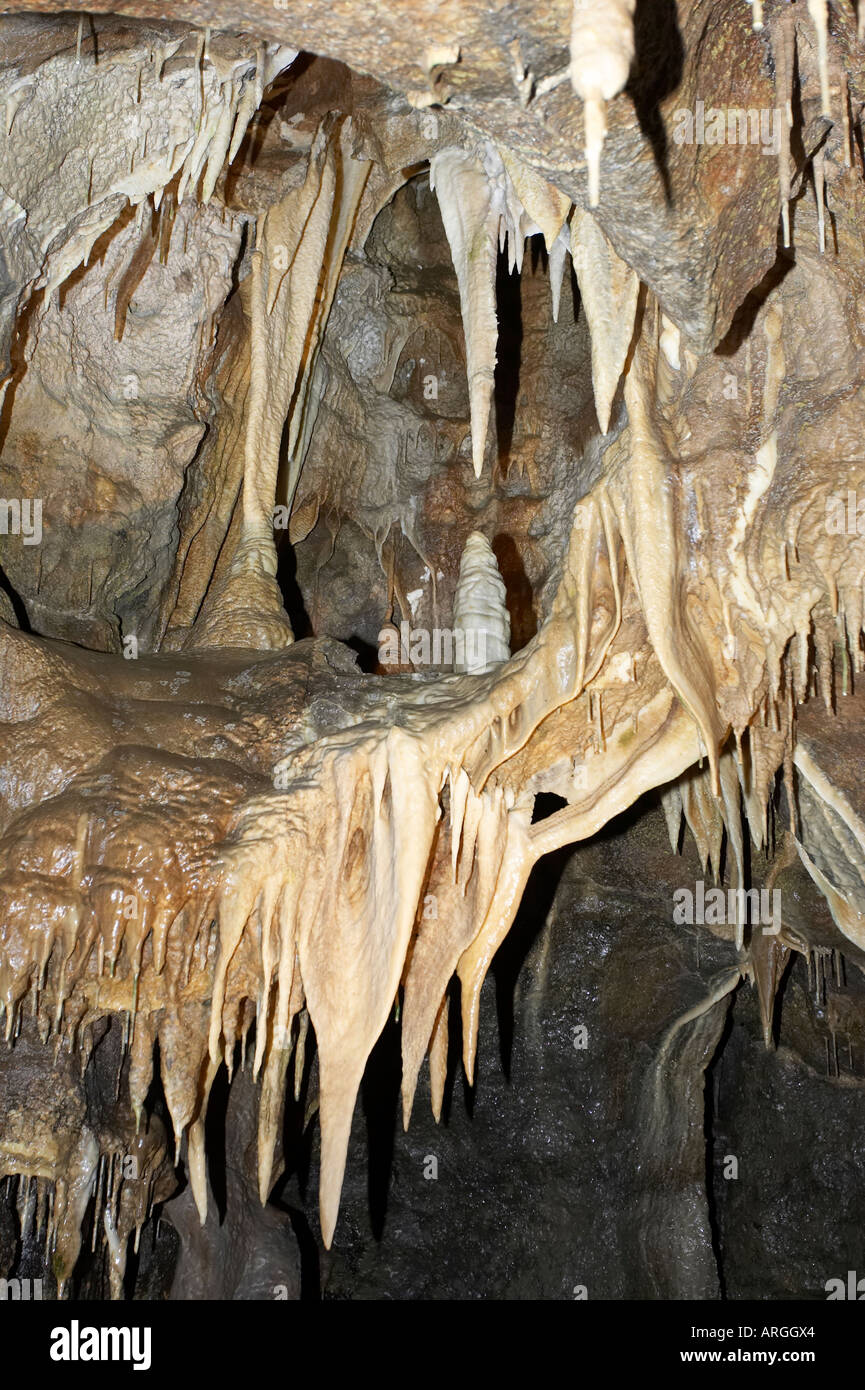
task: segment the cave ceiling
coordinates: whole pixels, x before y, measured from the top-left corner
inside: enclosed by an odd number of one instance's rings
[[[401,1114],[408,1127],[419,1077],[438,1120],[459,1049],[467,1083],[475,1076],[484,981],[516,918],[535,867],[596,838],[639,803],[663,813],[674,851],[689,845],[726,906],[699,924],[718,966],[698,1000],[678,1000],[701,1078],[734,993],[750,986],[771,1051],[781,982],[793,959],[858,980],[865,965],[865,807],[862,638],[865,567],[865,14],[848,0],[586,0],[522,3],[247,0],[190,4],[94,3],[84,15],[25,0],[0,14],[0,1019],[4,1035],[0,1178],[15,1182],[20,1219],[45,1224],[56,1292],[71,1288],[89,1229],[104,1247],[109,1292],[121,1297],[131,1248],[164,1201],[183,1240],[209,1217],[207,1100],[227,1075],[257,1139],[247,1184],[264,1208],[285,1172],[284,1098],[303,1099],[320,1132],[320,1240],[338,1245],[340,1200],[358,1094],[375,1045],[399,1021]],[[95,1108],[82,1078],[109,1060],[119,1079],[112,1101]],[[758,921],[744,892],[780,886],[790,910]]]

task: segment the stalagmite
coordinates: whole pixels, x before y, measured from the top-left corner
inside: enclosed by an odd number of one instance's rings
[[[485,536],[474,531],[468,537],[463,551],[454,602],[454,630],[462,639],[464,653],[455,660],[455,669],[470,674],[483,674],[510,658],[510,618],[506,605],[506,591],[493,550]]]

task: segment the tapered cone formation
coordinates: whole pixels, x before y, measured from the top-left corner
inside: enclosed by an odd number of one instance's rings
[[[600,160],[607,129],[605,105],[623,90],[627,82],[634,55],[634,37],[633,22],[636,0],[573,0],[570,46],[570,78],[574,91],[584,101],[585,141],[590,207],[598,206],[600,192]]]
[[[463,552],[454,602],[454,629],[458,636],[456,670],[472,674],[483,674],[510,658],[510,619],[506,604],[506,591],[495,556],[487,539],[480,532],[472,532],[467,540]]]
[[[457,276],[465,337],[471,419],[472,457],[475,476],[480,477],[483,467],[487,427],[494,387],[497,339],[496,294],[497,218],[492,208],[492,190],[482,168],[475,160],[458,150],[444,150],[433,157],[430,166],[431,184],[436,190]]]
[[[592,376],[598,418],[603,434],[608,431],[613,400],[632,340],[639,289],[638,277],[618,256],[591,215],[571,206],[569,199],[527,167],[515,154],[488,144],[477,154],[448,148],[431,159],[430,182],[436,191],[458,281],[466,347],[471,419],[472,457],[476,476],[481,476],[495,375],[498,328],[496,309],[496,248],[508,250],[510,271],[521,271],[525,238],[542,233],[549,253],[553,319],[558,319],[565,256],[570,249],[592,338]]]
[[[575,209],[570,225],[571,253],[591,334],[593,386],[598,420],[602,434],[608,432],[613,401],[623,370],[634,332],[634,322],[639,292],[639,280],[635,273],[620,260],[591,215]]]

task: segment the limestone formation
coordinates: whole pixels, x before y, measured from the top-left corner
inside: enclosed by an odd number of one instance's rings
[[[865,929],[865,648],[865,321],[863,317],[863,6],[821,3],[580,0],[511,11],[464,0],[459,31],[406,3],[210,0],[169,21],[133,0],[82,19],[45,0],[23,1],[0,22],[0,1030],[0,1278],[44,1252],[51,1295],[137,1296],[160,1267],[160,1219],[174,1223],[173,1296],[207,1289],[209,1263],[229,1264],[234,1231],[246,1249],[219,1290],[265,1289],[258,1250],[299,1294],[284,1195],[314,1125],[321,1238],[339,1269],[342,1193],[355,1203],[353,1118],[375,1108],[376,1059],[396,1035],[405,1128],[420,1088],[445,1132],[458,1048],[466,1087],[478,1078],[491,971],[499,991],[519,912],[567,851],[594,873],[559,889],[565,910],[604,912],[602,849],[622,835],[625,858],[661,865],[641,886],[664,920],[656,935],[632,902],[605,986],[611,1124],[634,1135],[627,1180],[635,1245],[622,1244],[620,1296],[715,1297],[723,1279],[707,1213],[735,1226],[739,1198],[707,1195],[702,1086],[732,1016],[757,1030],[767,1076],[797,1055],[813,1077],[800,979],[833,980],[828,1077],[840,1078],[836,1033],[850,1042],[850,1094],[863,1088]],[[522,1017],[530,1043],[553,953],[550,905]],[[213,1105],[230,1117],[226,1182],[215,1171]],[[233,1206],[225,1229],[213,1217],[218,1186]],[[745,1104],[757,1064],[736,1067]],[[384,632],[400,655],[375,653]]]

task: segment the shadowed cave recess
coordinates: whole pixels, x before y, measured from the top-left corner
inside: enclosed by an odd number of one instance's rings
[[[865,4],[851,0],[459,0],[194,0],[182,6],[113,0],[82,14],[23,0],[0,16],[0,1278],[4,1296],[52,1299],[823,1299],[865,1263],[865,652],[862,641],[865,564]]]

